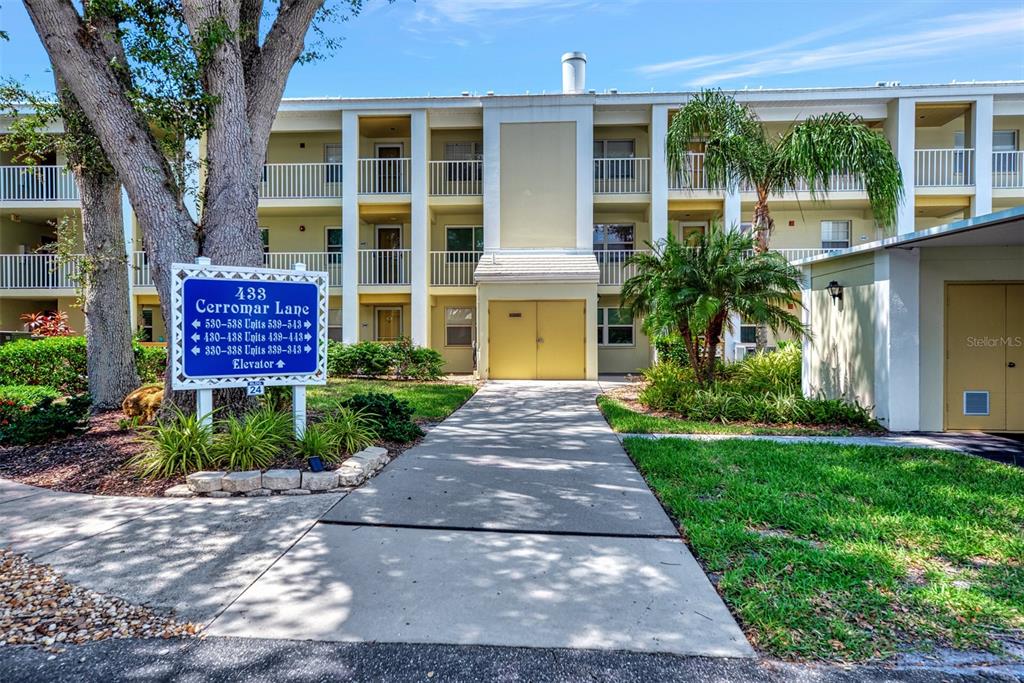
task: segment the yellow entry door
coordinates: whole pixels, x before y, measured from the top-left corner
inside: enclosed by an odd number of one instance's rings
[[[491,301],[488,308],[489,322],[489,377],[496,379],[585,379],[585,301]]]
[[[946,373],[945,420],[947,429],[990,430],[1024,430],[1024,372],[1024,285],[986,284],[949,284],[946,293]]]
[[[376,341],[393,341],[399,339],[402,335],[402,312],[400,308],[394,307],[380,307],[375,310],[376,316]]]

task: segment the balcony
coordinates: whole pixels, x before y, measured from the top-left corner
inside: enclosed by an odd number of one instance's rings
[[[358,190],[360,194],[377,195],[385,195],[408,194],[411,190],[410,174],[411,168],[411,158],[365,158],[358,160]]]
[[[687,154],[684,169],[669,173],[669,190],[681,191],[704,190],[709,189],[704,166],[704,153],[691,152]]]
[[[1024,189],[1024,152],[1020,151],[993,152],[992,184],[994,189]]]
[[[594,163],[594,194],[632,194],[649,192],[650,158],[595,158]]]
[[[475,286],[474,273],[483,252],[473,251],[433,251],[431,255],[431,267],[430,282],[431,286]]]
[[[0,290],[27,289],[74,289],[76,285],[79,255],[72,256],[69,262],[61,263],[56,254],[1,254],[0,259]]]
[[[974,149],[917,149],[915,156],[915,187],[970,187],[974,185]]]
[[[429,187],[430,195],[446,197],[459,196],[482,196],[483,165],[481,160],[458,160],[456,161],[429,161]]]
[[[411,281],[411,249],[362,249],[358,251],[359,284],[369,286],[388,286],[409,285]]]
[[[308,271],[327,272],[329,276],[328,281],[331,287],[342,287],[343,257],[340,252],[270,252],[264,254],[264,265],[269,268],[288,270],[292,269],[295,263],[304,263]],[[154,287],[148,258],[145,252],[138,251],[133,254],[132,263],[132,282],[135,287]]]
[[[800,260],[837,252],[840,249],[814,248],[788,248],[774,249],[773,247],[772,251],[779,253],[790,263]]]
[[[65,167],[52,165],[44,166],[0,166],[0,201],[37,202],[60,201],[75,202],[79,200],[78,189],[73,176]]]
[[[621,286],[628,279],[636,274],[636,268],[627,262],[634,254],[647,253],[643,250],[604,250],[593,252],[599,266],[599,285]]]
[[[259,190],[259,199],[336,199],[342,197],[342,165],[338,163],[265,163]]]

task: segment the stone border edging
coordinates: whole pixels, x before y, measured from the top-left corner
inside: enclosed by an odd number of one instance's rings
[[[202,471],[186,475],[186,483],[173,486],[164,492],[164,497],[188,498],[203,496],[214,498],[225,498],[238,496],[255,497],[266,497],[274,494],[289,495],[304,495],[355,487],[376,474],[391,460],[386,449],[382,447],[368,447],[346,459],[337,469],[318,472],[294,469],[274,469],[263,472],[259,470],[231,472],[221,471]]]

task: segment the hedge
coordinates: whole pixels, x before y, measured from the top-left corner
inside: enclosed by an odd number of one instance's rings
[[[412,380],[436,380],[443,375],[444,359],[435,349],[414,346],[409,340],[403,339],[395,342],[374,342],[368,341],[347,345],[336,342],[329,342],[328,351],[328,373],[334,376],[367,377],[389,377]]]
[[[88,390],[86,365],[86,339],[82,336],[42,338],[37,340],[25,339],[0,345],[0,385],[24,385],[47,386],[67,395],[82,393]],[[158,382],[164,373],[167,363],[167,355],[165,347],[146,347],[133,342],[136,364],[142,383]]]
[[[27,386],[16,385],[12,386],[0,386],[0,445],[19,445],[40,443],[72,433],[84,427],[88,419],[90,404],[89,396],[85,394],[62,398],[57,390],[45,386],[31,385]]]

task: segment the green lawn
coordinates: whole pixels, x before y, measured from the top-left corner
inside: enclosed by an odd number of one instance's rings
[[[752,642],[771,655],[794,659],[863,660],[889,657],[897,651],[943,645],[999,651],[996,633],[1024,629],[1024,470],[953,452],[885,447],[852,447],[731,440],[709,443],[683,440],[627,438],[624,444],[654,490],[681,525],[684,535],[741,621]]]
[[[327,386],[311,388],[308,394],[308,408],[313,411],[325,409],[330,402],[339,399],[346,399],[358,393],[366,393],[372,391],[389,393],[408,401],[414,409],[413,419],[435,421],[442,420],[463,404],[476,392],[475,385],[446,382],[413,382],[382,380],[329,379]]]
[[[653,434],[729,434],[744,435],[748,434],[767,435],[847,435],[856,433],[852,430],[817,427],[785,426],[772,426],[742,423],[724,423],[692,421],[680,418],[648,415],[634,411],[616,399],[605,396],[599,396],[596,403],[614,431],[622,433]]]

